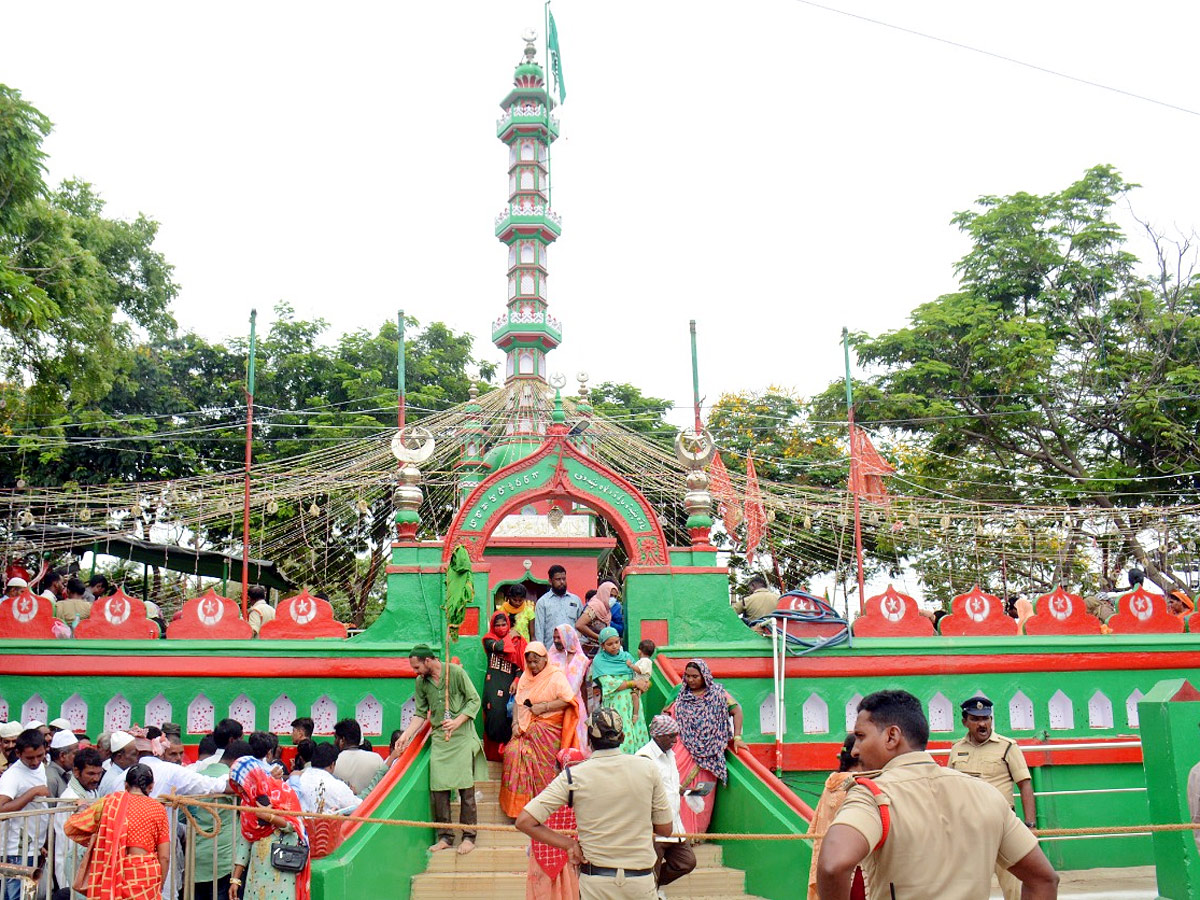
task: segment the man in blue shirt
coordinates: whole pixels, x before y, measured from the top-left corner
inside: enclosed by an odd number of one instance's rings
[[[533,627],[533,639],[548,647],[552,646],[555,629],[562,624],[574,625],[582,613],[583,603],[580,598],[567,590],[567,574],[564,567],[556,564],[551,566],[548,571],[551,590],[538,599],[536,606]]]

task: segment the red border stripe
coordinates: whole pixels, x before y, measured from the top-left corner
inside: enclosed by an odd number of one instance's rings
[[[818,657],[788,658],[785,671],[789,678],[872,676],[910,676],[952,674],[1008,674],[1018,672],[1051,672],[1101,670],[1195,669],[1200,667],[1200,645],[1195,652],[1164,651],[1100,653],[1071,653],[917,655],[905,656],[856,654],[852,657]],[[771,657],[703,657],[715,678],[772,678],[773,672]],[[682,667],[692,656],[673,656],[669,659]]]

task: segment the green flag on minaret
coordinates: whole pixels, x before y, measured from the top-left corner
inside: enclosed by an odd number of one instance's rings
[[[565,84],[563,78],[561,62],[561,56],[556,25],[552,11],[548,13],[548,52],[550,67],[554,80],[554,85],[558,92],[560,104],[565,102]]]

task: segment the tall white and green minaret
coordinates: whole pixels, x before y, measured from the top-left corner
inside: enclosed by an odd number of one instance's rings
[[[554,104],[546,86],[544,70],[536,61],[536,33],[529,29],[522,35],[526,42],[523,58],[515,69],[513,87],[500,103],[504,113],[497,123],[497,137],[508,146],[508,203],[496,219],[495,235],[508,249],[507,306],[505,313],[493,322],[492,340],[505,354],[506,384],[527,380],[545,384],[547,377],[547,353],[561,343],[561,324],[548,313],[548,248],[561,234],[561,218],[550,209],[549,146],[558,136],[558,122],[549,115]],[[535,423],[521,424],[520,431]]]

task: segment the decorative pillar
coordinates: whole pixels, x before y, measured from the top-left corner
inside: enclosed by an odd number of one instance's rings
[[[715,443],[706,428],[698,432],[685,429],[677,435],[675,443],[676,456],[689,469],[686,481],[687,489],[684,499],[684,506],[689,516],[686,523],[693,549],[714,550],[709,541],[710,531],[714,523],[712,497],[708,490],[709,478],[705,469],[715,453]]]
[[[420,520],[418,510],[423,499],[423,493],[420,487],[422,475],[418,466],[431,456],[435,448],[435,442],[431,433],[420,426],[412,426],[394,436],[391,443],[391,451],[400,464],[398,475],[398,484],[395,494],[397,533],[398,541],[415,542]]]
[[[549,208],[549,146],[558,136],[558,121],[549,115],[554,103],[546,89],[543,69],[536,61],[536,32],[528,29],[523,36],[527,43],[521,63],[515,69],[513,87],[500,104],[505,113],[497,122],[497,137],[509,147],[509,202],[496,219],[495,236],[508,247],[508,298],[506,311],[492,324],[493,343],[506,354],[506,383],[523,379],[546,383],[546,354],[561,342],[561,324],[547,312],[548,247],[561,233],[561,218]]]
[[[482,409],[477,399],[479,391],[475,385],[471,385],[469,392],[469,400],[464,409],[466,419],[460,431],[462,443],[462,453],[457,466],[459,503],[464,502],[471,492],[487,475],[489,468],[484,456],[487,435],[483,426]]]

